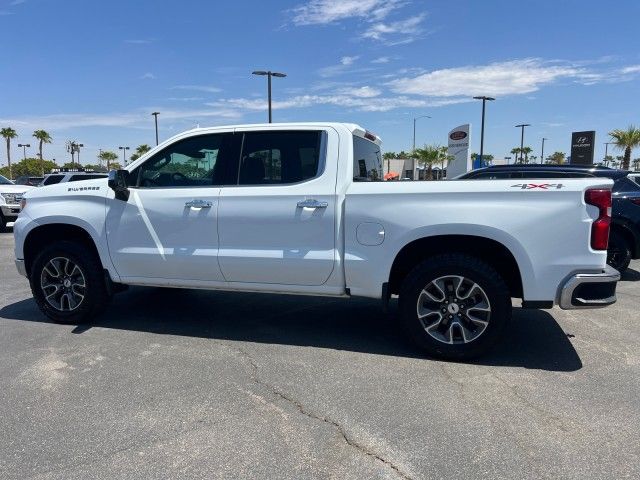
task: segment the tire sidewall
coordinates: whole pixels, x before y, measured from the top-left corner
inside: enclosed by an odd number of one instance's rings
[[[617,232],[611,232],[609,243],[610,248],[615,245],[619,252],[620,258],[618,262],[610,262],[610,258],[607,258],[607,263],[614,268],[621,272],[627,269],[630,263],[632,255],[631,252],[631,247],[626,239],[622,235]]]
[[[495,271],[486,264],[475,261],[464,263],[450,259],[439,257],[430,261],[426,261],[415,269],[405,282],[400,297],[400,308],[403,327],[417,344],[431,355],[446,359],[457,360],[471,359],[483,353],[497,341],[507,323],[511,317],[512,309],[509,292],[505,284]],[[463,276],[476,283],[483,289],[489,300],[491,308],[491,314],[489,324],[480,337],[466,344],[449,345],[435,339],[426,332],[418,318],[417,311],[417,304],[420,293],[427,284],[439,277],[453,275]],[[468,257],[461,257],[471,260],[476,260]]]
[[[104,293],[104,281],[101,269],[96,270],[96,262],[92,255],[83,246],[70,242],[60,242],[40,252],[34,261],[29,278],[33,296],[42,312],[55,321],[61,323],[82,323],[90,317],[101,302],[101,298]],[[65,257],[76,264],[82,272],[86,283],[85,296],[80,306],[72,311],[59,311],[49,304],[41,287],[41,276],[44,266],[54,257]]]

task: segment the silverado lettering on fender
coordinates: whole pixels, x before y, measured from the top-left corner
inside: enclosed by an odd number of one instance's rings
[[[565,179],[539,187],[537,182],[514,185],[513,180],[437,182],[384,182],[379,138],[356,125],[336,123],[298,123],[201,128],[185,132],[159,145],[123,170],[111,172],[109,178],[79,182],[73,190],[65,185],[53,185],[29,191],[14,228],[17,269],[28,278],[36,301],[45,314],[57,322],[78,323],[96,316],[123,284],[377,298],[387,302],[391,295],[399,295],[399,321],[412,339],[430,355],[463,360],[479,355],[493,345],[511,316],[512,298],[519,298],[527,308],[551,308],[555,303],[564,309],[600,307],[614,303],[618,272],[605,265],[611,206],[611,180],[599,178]]]

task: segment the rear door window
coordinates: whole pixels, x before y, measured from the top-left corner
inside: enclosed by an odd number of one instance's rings
[[[238,185],[271,185],[299,183],[317,177],[321,172],[321,153],[322,131],[265,131],[263,132],[247,132],[244,136],[238,179]]]

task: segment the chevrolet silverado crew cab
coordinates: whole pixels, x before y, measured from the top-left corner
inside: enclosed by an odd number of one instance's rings
[[[555,303],[564,309],[600,307],[614,303],[618,272],[606,265],[612,180],[595,178],[526,181],[384,182],[380,139],[356,125],[337,123],[296,123],[202,128],[188,131],[164,142],[122,170],[110,172],[109,178],[53,185],[29,191],[14,229],[17,269],[28,278],[35,299],[42,312],[57,322],[78,323],[96,316],[123,284],[382,299],[384,303],[393,295],[399,295],[399,321],[411,338],[430,355],[463,360],[480,354],[494,344],[511,316],[512,298],[518,298],[526,308],[551,308]]]

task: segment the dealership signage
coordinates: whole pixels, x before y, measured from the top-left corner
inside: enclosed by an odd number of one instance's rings
[[[593,164],[594,159],[595,139],[595,131],[584,131],[580,132],[573,132],[571,142],[571,164],[577,164],[588,165]]]
[[[466,124],[457,127],[451,130],[448,135],[448,155],[454,158],[447,165],[447,178],[450,179],[471,170],[471,162],[469,150],[470,138],[470,124]]]

